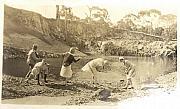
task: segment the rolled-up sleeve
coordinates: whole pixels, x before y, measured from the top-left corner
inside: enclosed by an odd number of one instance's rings
[[[32,59],[36,61],[40,61],[42,59],[38,58],[37,57],[36,55],[33,51],[32,55]]]
[[[81,59],[78,59],[76,60],[73,55],[73,61],[76,62],[80,60]]]

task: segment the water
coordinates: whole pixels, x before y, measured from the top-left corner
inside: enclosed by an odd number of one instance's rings
[[[12,76],[21,77],[25,77],[25,76],[27,73],[29,69],[29,67],[26,62],[26,59],[18,58],[14,59],[3,59],[3,74],[12,75]],[[50,65],[50,73],[54,74],[56,74],[54,75],[59,74],[61,67],[63,58],[50,58],[48,59],[47,60],[47,61]],[[85,65],[90,59],[84,59],[78,62],[78,63],[73,65],[72,67],[74,71],[79,71],[79,69]]]
[[[176,61],[168,58],[161,59],[163,58],[157,57],[126,57],[124,58],[135,64],[136,71],[136,75],[135,79],[139,81],[140,82],[142,82],[149,79],[153,79],[162,74],[164,74],[176,69],[175,62]],[[25,59],[5,59],[7,60],[3,60],[3,73],[6,74],[15,76],[20,77],[24,77],[28,71],[28,66]],[[116,57],[106,57],[107,59],[112,60],[111,69],[111,71],[105,73],[100,74],[99,77],[100,79],[109,80],[117,80],[124,79],[123,76],[125,77],[125,76],[119,67],[123,65],[119,62],[118,61],[118,57],[114,56]],[[61,66],[62,62],[62,58],[51,58],[47,60],[50,65],[50,73],[52,74],[59,75],[59,73]],[[80,70],[87,62],[91,60],[91,59],[84,58],[77,63],[72,65],[72,67],[73,71],[78,72],[80,72]],[[80,75],[85,75],[87,74],[80,73]]]
[[[173,71],[176,71],[176,66],[175,64],[176,60],[173,60],[169,58],[152,57],[137,57],[139,58],[125,57],[134,64],[135,64],[136,72],[136,79],[140,81],[141,82],[143,82],[147,80],[153,80],[157,77],[163,74],[165,74],[169,73]]]

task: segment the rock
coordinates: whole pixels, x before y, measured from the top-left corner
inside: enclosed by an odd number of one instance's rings
[[[104,101],[105,99],[106,101],[108,97],[111,96],[111,91],[108,89],[100,89],[96,91],[94,96],[98,98],[99,99]]]

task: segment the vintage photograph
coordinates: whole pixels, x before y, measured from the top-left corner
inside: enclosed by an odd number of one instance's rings
[[[5,2],[4,7],[3,44],[2,80],[1,103],[6,104],[31,105],[50,105],[73,106],[115,106],[124,101],[133,98],[139,98],[146,97],[158,94],[170,94],[176,90],[177,74],[177,14],[176,9],[147,7],[122,7],[114,2],[114,5],[110,4],[103,4],[94,2],[90,2],[80,5],[79,0],[72,0],[65,2],[67,0],[59,0],[59,2],[42,5],[38,2],[37,4],[31,4],[25,3],[18,4],[14,2]]]

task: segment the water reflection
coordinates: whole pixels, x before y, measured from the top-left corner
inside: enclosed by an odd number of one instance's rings
[[[156,77],[169,72],[174,71],[176,70],[176,66],[175,63],[176,59],[173,60],[173,59],[157,57],[139,57],[135,59],[130,57],[127,57],[128,61],[129,60],[136,65],[136,79],[140,81],[138,82],[142,82],[145,81],[149,79],[152,80],[156,78],[154,77]]]

